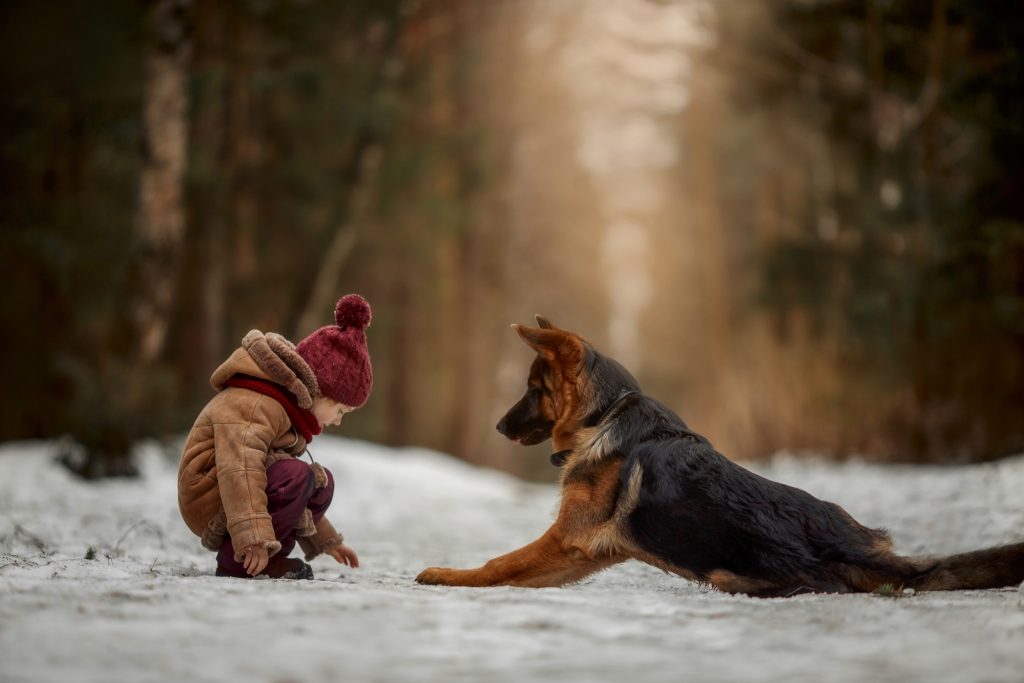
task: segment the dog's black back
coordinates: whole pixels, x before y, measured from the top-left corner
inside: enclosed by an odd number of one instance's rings
[[[628,521],[630,536],[641,548],[669,564],[706,580],[712,571],[723,570],[745,577],[757,577],[798,590],[802,586],[816,590],[838,590],[839,582],[828,579],[826,569],[836,563],[873,564],[878,546],[888,547],[889,539],[884,531],[865,528],[835,504],[819,500],[805,491],[763,478],[730,461],[714,449],[707,439],[692,431],[678,415],[659,402],[638,392],[638,383],[619,363],[589,348],[587,366],[599,411],[625,393],[631,394],[602,419],[602,427],[625,459],[622,469],[623,482],[638,465],[643,473],[638,501]]]
[[[861,526],[837,505],[819,499],[799,489],[764,479],[725,458],[705,439],[690,432],[681,419],[650,398],[643,397],[631,410],[656,415],[659,422],[675,417],[680,433],[672,437],[627,439],[631,444],[623,472],[628,472],[635,463],[642,467],[643,475],[638,503],[629,519],[629,531],[635,542],[647,551],[706,580],[714,570],[724,570],[740,576],[756,577],[786,586],[788,590],[841,590],[841,581],[828,578],[829,568],[836,563],[873,564],[873,550],[879,542],[887,543],[886,533]]]

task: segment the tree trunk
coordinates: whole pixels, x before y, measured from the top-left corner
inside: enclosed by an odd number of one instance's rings
[[[187,155],[188,125],[188,75],[192,44],[187,18],[190,0],[158,0],[149,11],[151,44],[147,58],[143,110],[143,130],[145,154],[140,180],[137,231],[140,255],[137,265],[139,275],[132,308],[135,328],[138,337],[137,364],[142,367],[151,366],[164,348],[185,224],[183,194],[183,185]]]
[[[184,355],[182,361],[189,369],[185,379],[190,389],[185,394],[193,398],[192,387],[202,387],[203,395],[209,390],[204,379],[223,358],[226,334],[227,245],[228,235],[227,197],[234,172],[228,142],[230,124],[228,102],[237,75],[232,52],[237,50],[238,27],[229,17],[232,7],[216,0],[199,0],[196,11],[196,41],[194,66],[197,84],[191,143],[199,156],[198,166],[203,170],[189,196],[189,235],[193,251],[186,283],[190,293],[187,301],[183,302],[186,312],[182,317],[186,322],[180,342]]]
[[[137,255],[132,267],[123,308],[126,318],[114,325],[110,345],[124,355],[101,364],[96,378],[106,403],[97,407],[92,428],[79,435],[84,449],[84,461],[73,468],[87,478],[132,475],[136,473],[131,458],[131,445],[166,412],[158,409],[158,399],[167,395],[155,366],[164,349],[177,282],[185,226],[183,192],[188,136],[188,79],[192,45],[188,16],[191,0],[158,0],[149,8],[148,21],[149,44],[146,55],[142,110],[144,152],[139,183],[134,245]]]

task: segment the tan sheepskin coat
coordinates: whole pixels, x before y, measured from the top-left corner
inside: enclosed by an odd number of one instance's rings
[[[182,518],[208,549],[217,550],[228,533],[231,537],[235,559],[240,561],[248,548],[265,546],[271,556],[280,550],[267,508],[267,466],[280,459],[302,456],[307,443],[293,428],[285,409],[273,398],[244,388],[226,387],[227,380],[237,373],[275,382],[293,394],[301,408],[309,409],[319,392],[315,375],[290,342],[280,335],[253,330],[246,335],[241,345],[211,376],[211,384],[218,392],[199,415],[186,440],[178,474],[178,500]],[[313,528],[309,510],[297,531],[300,545],[309,559],[342,542],[342,538],[325,517]],[[318,487],[326,484],[326,477],[319,465],[314,465]]]

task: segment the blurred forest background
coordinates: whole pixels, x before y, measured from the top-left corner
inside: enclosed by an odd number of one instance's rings
[[[206,378],[250,328],[281,332],[295,341],[329,321],[338,295],[359,291],[375,308],[369,336],[377,383],[367,406],[345,420],[340,433],[394,445],[420,444],[529,477],[551,477],[541,445],[531,454],[500,439],[493,425],[523,390],[531,353],[507,327],[540,312],[625,362],[644,385],[732,458],[757,458],[785,448],[922,463],[985,460],[1024,450],[1024,13],[1013,3],[954,0],[613,0],[66,0],[2,3],[0,76],[0,267],[9,286],[0,305],[7,398],[0,416],[0,439],[72,437],[73,462],[89,477],[130,472],[130,446],[140,438],[181,436],[212,392]]]

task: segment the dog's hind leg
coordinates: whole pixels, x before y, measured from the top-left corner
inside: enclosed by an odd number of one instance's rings
[[[721,569],[717,569],[710,572],[707,577],[707,582],[724,592],[746,594],[754,596],[774,594],[781,590],[780,586],[775,582],[738,575],[732,572]]]
[[[744,594],[754,597],[766,598],[775,597],[788,597],[808,593],[850,593],[853,589],[843,581],[830,579],[825,577],[795,576],[786,581],[775,581],[767,579],[759,579],[735,574],[726,570],[717,569],[709,572],[707,581],[723,592]]]

